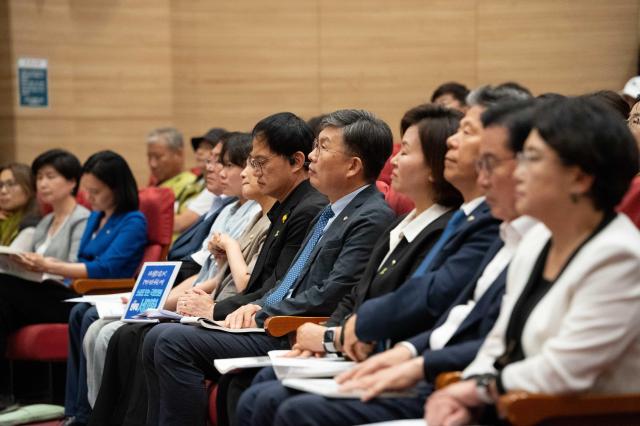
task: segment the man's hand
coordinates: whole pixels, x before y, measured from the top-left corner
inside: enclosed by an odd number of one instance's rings
[[[482,405],[482,403],[477,395],[475,380],[466,380],[461,382],[455,383],[433,393],[428,399],[425,406],[425,419],[430,426],[454,426],[468,424],[473,421],[470,408]]]
[[[355,367],[337,376],[335,379],[337,383],[342,384],[352,380],[356,380],[366,376],[370,375],[386,368],[393,367],[411,359],[412,355],[409,349],[402,345],[398,345],[393,348],[384,352],[375,355],[361,363],[356,365]]]
[[[355,333],[355,326],[357,319],[357,315],[354,315],[349,318],[343,327],[342,332],[345,333],[344,344],[342,348],[342,352],[347,354],[349,358],[355,361],[363,361],[373,351],[373,345],[359,341]]]
[[[324,348],[323,344],[324,334],[326,327],[312,323],[306,323],[297,328],[296,334],[296,346],[303,350],[307,350],[313,353],[324,353]]]
[[[225,326],[229,328],[236,329],[244,328],[257,327],[255,320],[255,313],[261,310],[261,306],[253,304],[247,304],[237,309],[226,317],[225,322]]]
[[[184,316],[205,317],[203,318],[213,319],[213,301],[208,293],[197,287],[186,290],[178,299],[176,307],[176,312]]]
[[[361,399],[366,402],[374,398],[383,392],[403,390],[414,386],[424,377],[423,368],[423,357],[418,357],[401,364],[380,370],[372,374],[346,382],[341,386],[341,390],[348,391],[355,389],[363,389],[365,391]]]

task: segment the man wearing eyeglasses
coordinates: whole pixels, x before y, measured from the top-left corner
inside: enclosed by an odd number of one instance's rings
[[[310,156],[309,172],[311,184],[331,201],[311,223],[307,234],[292,263],[271,290],[228,315],[224,321],[229,328],[243,328],[261,326],[268,315],[328,315],[359,280],[365,268],[369,254],[377,238],[393,220],[394,214],[375,185],[375,181],[391,151],[392,135],[388,125],[368,112],[360,110],[339,110],[324,118],[318,140]],[[148,424],[178,425],[187,424],[204,425],[206,417],[206,391],[201,384],[205,377],[216,379],[220,376],[213,367],[212,359],[264,355],[270,350],[289,347],[288,339],[270,337],[263,333],[227,333],[174,324],[160,324],[147,334],[143,346],[144,369],[149,391]],[[295,152],[287,156],[277,155],[282,143],[281,133],[289,128],[285,125],[277,126],[266,145],[260,123],[254,131],[254,144],[250,160],[263,192],[278,198],[287,192],[286,186],[276,184],[285,181],[282,171],[292,167],[304,167],[305,157]],[[216,318],[221,317],[220,304],[215,304],[213,313]],[[273,219],[283,223],[290,219],[283,214]],[[278,256],[282,253],[269,253]]]
[[[291,391],[274,381],[255,384],[242,396],[237,425],[264,426],[268,425],[293,426],[304,415],[305,425],[318,426],[327,424],[343,426],[423,416],[424,401],[432,389],[432,385],[439,373],[464,369],[473,359],[498,316],[505,288],[507,267],[523,235],[537,223],[532,218],[519,216],[515,208],[515,180],[513,173],[516,167],[516,153],[520,151],[532,126],[533,106],[530,102],[507,103],[492,106],[484,113],[484,107],[469,111],[465,118],[476,127],[478,138],[473,161],[466,162],[468,168],[475,168],[477,175],[476,184],[485,194],[493,216],[503,221],[500,227],[500,236],[482,253],[479,267],[471,271],[472,275],[454,297],[452,305],[440,316],[434,326],[426,327],[420,333],[397,344],[391,349],[371,357],[337,378],[344,391],[359,390],[363,399],[334,399]],[[392,399],[375,399],[381,392],[405,390],[424,380],[416,389],[417,396]],[[479,378],[479,392],[488,398],[488,390],[484,389],[485,382]],[[411,308],[406,303],[400,306]]]

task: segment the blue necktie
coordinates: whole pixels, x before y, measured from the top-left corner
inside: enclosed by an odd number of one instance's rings
[[[293,264],[288,270],[277,289],[268,296],[265,302],[266,307],[282,301],[296,280],[309,259],[313,250],[323,233],[323,231],[328,222],[334,215],[330,205],[328,205],[322,212],[316,224],[313,229],[312,234],[298,257]]]
[[[436,256],[441,250],[459,226],[466,217],[466,215],[462,209],[460,209],[455,213],[453,214],[441,236],[431,249],[425,258],[415,271],[412,277],[420,276],[425,274]]]

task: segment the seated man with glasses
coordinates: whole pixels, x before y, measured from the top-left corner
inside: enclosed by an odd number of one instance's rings
[[[323,121],[318,143],[310,155],[309,175],[311,184],[327,197],[330,203],[310,224],[306,237],[292,264],[272,289],[261,297],[252,300],[226,317],[227,326],[233,328],[262,326],[266,318],[273,315],[329,315],[341,299],[359,281],[376,240],[393,220],[394,215],[375,186],[375,180],[392,150],[392,134],[387,124],[364,110],[339,110],[327,116]],[[263,355],[270,350],[290,347],[287,339],[271,337],[263,333],[227,333],[176,324],[160,324],[146,336],[143,349],[144,364],[149,400],[147,424],[205,424],[207,404],[206,391],[203,382],[205,378],[216,379],[220,376],[213,366],[213,359]],[[254,143],[251,160],[255,165],[259,183],[265,191],[269,190],[268,174],[286,165],[273,155],[262,140],[262,132],[254,130]],[[213,313],[216,318],[220,316],[217,304]],[[289,158],[291,165],[303,159]],[[275,138],[269,142],[276,145],[281,141]]]

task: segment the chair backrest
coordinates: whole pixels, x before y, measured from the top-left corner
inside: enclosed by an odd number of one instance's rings
[[[632,182],[627,193],[618,207],[618,211],[627,214],[637,227],[640,228],[640,176],[636,176]]]
[[[414,207],[413,201],[404,195],[397,192],[388,184],[380,180],[376,181],[376,185],[378,189],[384,196],[385,200],[396,214],[398,216],[410,212]]]
[[[382,181],[390,185],[391,183],[391,176],[393,169],[391,162],[392,158],[396,155],[401,148],[401,143],[394,143],[392,153],[385,163],[385,164],[379,175],[377,179],[378,181]]]
[[[142,263],[146,262],[163,260],[166,256],[172,239],[174,214],[174,208],[173,206],[175,198],[172,190],[168,188],[158,187],[148,187],[139,190],[139,206],[140,210],[145,216],[147,220],[147,234],[148,242],[143,256]]]

